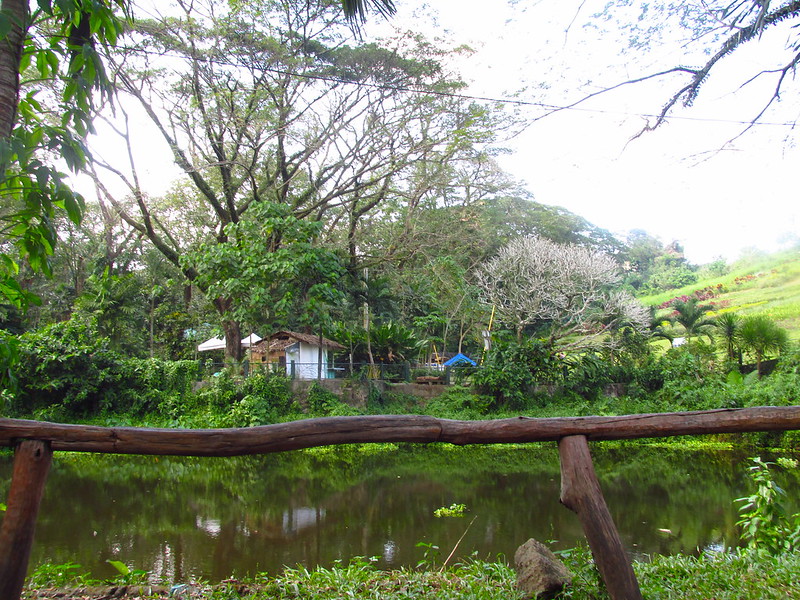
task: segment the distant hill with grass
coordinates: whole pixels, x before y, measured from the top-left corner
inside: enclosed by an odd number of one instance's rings
[[[661,306],[677,297],[694,295],[716,307],[714,314],[734,312],[742,316],[761,314],[766,315],[787,330],[791,339],[800,341],[800,248],[769,255],[762,255],[742,259],[731,265],[725,275],[703,277],[696,283],[677,289],[641,297],[640,301],[649,306]]]

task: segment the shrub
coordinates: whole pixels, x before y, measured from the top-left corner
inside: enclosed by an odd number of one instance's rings
[[[309,411],[313,416],[341,416],[358,414],[355,410],[340,400],[338,396],[315,381],[308,390],[307,399]]]
[[[269,424],[276,422],[277,418],[276,411],[262,398],[256,396],[248,395],[233,404],[226,413],[220,416],[215,424],[222,427],[250,427]]]
[[[265,402],[279,415],[285,415],[292,411],[293,399],[290,380],[285,375],[268,375],[260,374],[248,377],[241,384],[241,388],[240,393],[244,396],[253,396]]]
[[[527,407],[533,396],[535,386],[540,383],[553,383],[562,379],[562,361],[553,355],[551,348],[541,340],[530,339],[520,344],[512,343],[498,343],[489,355],[483,367],[473,375],[473,384],[480,394],[488,395],[494,398],[493,408],[507,408],[517,410]]]
[[[30,414],[36,411],[57,409],[54,414],[69,413],[79,415],[91,414],[104,410],[121,408],[132,400],[130,393],[131,381],[136,376],[124,365],[121,357],[109,349],[108,339],[99,336],[90,321],[72,320],[49,325],[37,331],[20,335],[20,360],[18,371],[20,390],[14,402],[14,410]]]
[[[592,353],[589,353],[574,357],[570,357],[565,360],[568,370],[566,385],[573,391],[586,399],[596,399],[602,392],[606,385],[615,381],[612,374],[614,370],[610,364],[601,357]]]
[[[764,553],[775,556],[787,552],[794,552],[800,549],[800,514],[789,515],[783,505],[787,493],[776,484],[771,469],[776,463],[763,461],[759,456],[752,459],[753,464],[749,469],[751,479],[756,488],[752,495],[735,500],[743,505],[739,508],[740,519],[737,523],[742,529],[742,538],[747,541],[747,547],[751,552]],[[797,462],[789,459],[777,459],[781,465],[788,468],[797,468]]]
[[[440,418],[472,420],[484,419],[495,401],[494,397],[473,394],[466,390],[450,388],[444,393],[429,401],[424,409],[426,414]]]

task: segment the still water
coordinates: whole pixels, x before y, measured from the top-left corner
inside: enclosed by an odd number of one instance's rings
[[[69,454],[56,454],[48,480],[38,522],[31,564],[76,562],[98,578],[115,574],[106,561],[112,559],[152,572],[152,578],[175,582],[199,578],[213,581],[265,571],[275,572],[285,565],[326,566],[358,556],[377,558],[377,567],[413,566],[424,557],[421,543],[438,546],[441,561],[465,535],[454,556],[496,559],[500,554],[510,559],[518,546],[531,536],[558,548],[570,547],[584,539],[577,517],[558,503],[560,481],[557,451],[554,444],[523,447],[470,447],[403,445],[344,447],[256,457],[212,459]],[[626,546],[636,554],[691,552],[724,547],[737,544],[735,498],[748,494],[747,457],[742,453],[666,449],[639,445],[606,447],[594,444],[593,455],[603,491]],[[11,455],[0,456],[0,490],[5,498],[11,474]],[[465,517],[435,517],[434,509],[454,503],[466,504]],[[796,479],[784,484],[799,490]]]

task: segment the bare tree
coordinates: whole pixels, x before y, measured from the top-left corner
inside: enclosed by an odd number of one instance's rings
[[[771,36],[784,40],[782,54],[777,51],[761,53],[757,60],[743,61],[734,84],[740,89],[758,82],[762,100],[755,112],[744,117],[747,121],[740,135],[756,124],[781,97],[794,77],[800,58],[800,37],[796,31],[800,22],[800,0],[777,2],[766,0],[697,0],[683,3],[663,2],[644,2],[640,4],[628,2],[608,3],[602,12],[593,16],[593,24],[607,31],[615,30],[628,36],[626,52],[641,54],[659,42],[680,49],[682,63],[668,65],[612,85],[606,85],[574,102],[551,110],[547,114],[575,107],[593,98],[621,88],[653,80],[660,81],[667,97],[661,108],[634,137],[662,126],[676,107],[690,107],[701,93],[703,86],[717,73],[723,70],[722,63],[730,63],[745,48]]]
[[[518,340],[522,339],[523,329],[532,326],[553,345],[558,344],[565,347],[579,347],[614,343],[610,333],[624,324],[645,330],[647,322],[647,311],[628,295],[615,289],[621,280],[619,265],[611,257],[595,250],[571,244],[558,244],[539,236],[515,239],[504,247],[477,272],[477,280],[483,292],[483,301],[494,308],[497,320],[515,330]]]

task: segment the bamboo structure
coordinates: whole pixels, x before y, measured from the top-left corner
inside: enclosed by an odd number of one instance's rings
[[[19,600],[33,540],[35,523],[53,451],[224,457],[279,452],[336,444],[398,442],[476,444],[558,442],[562,472],[561,503],[578,514],[599,570],[613,600],[640,600],[641,594],[629,560],[605,502],[591,460],[588,441],[763,431],[800,430],[800,406],[786,406],[601,417],[597,416],[541,419],[523,417],[482,421],[457,421],[417,415],[387,415],[319,418],[250,428],[195,430],[85,426],[0,418],[0,447],[15,447],[14,466],[7,510],[0,532],[0,600]]]

